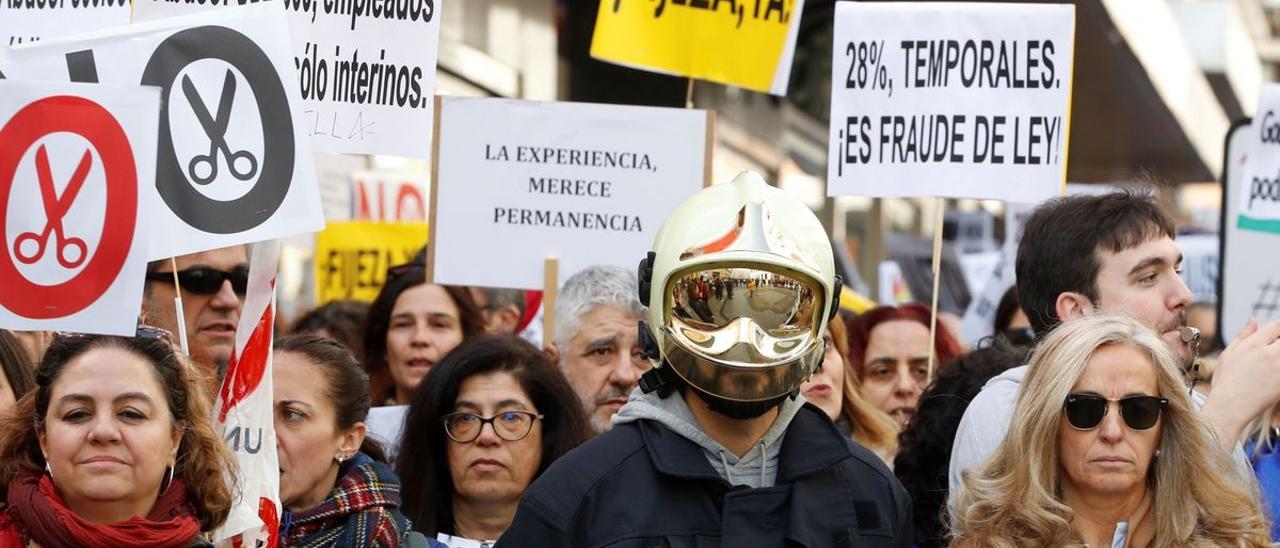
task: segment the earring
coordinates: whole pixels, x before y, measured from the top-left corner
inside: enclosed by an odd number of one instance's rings
[[[46,465],[45,467],[48,474],[51,480],[53,478],[53,474],[51,468],[51,467],[47,460],[46,461]]]
[[[341,455],[337,455],[336,454],[335,459],[338,464],[342,464],[344,462],[345,458],[345,457]]]
[[[166,479],[164,486],[161,491],[161,493],[167,492],[168,488],[172,485],[174,472],[177,463],[174,463],[169,466],[167,470]]]
[[[1161,453],[1161,450],[1157,448],[1154,454],[1154,457],[1159,457]]]

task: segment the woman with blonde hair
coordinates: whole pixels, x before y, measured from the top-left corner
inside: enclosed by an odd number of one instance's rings
[[[958,546],[1236,546],[1269,546],[1267,526],[1245,477],[1211,438],[1210,430],[1195,416],[1187,386],[1165,344],[1152,332],[1126,316],[1096,315],[1070,321],[1055,329],[1035,350],[1008,435],[984,468],[966,472],[955,506],[953,532]]]
[[[848,356],[848,336],[843,322],[838,318],[830,322],[825,336],[826,350],[822,364],[811,379],[801,385],[801,391],[807,400],[820,408],[850,437],[879,456],[891,467],[896,452],[899,427],[889,416],[861,396],[861,382],[851,366]]]

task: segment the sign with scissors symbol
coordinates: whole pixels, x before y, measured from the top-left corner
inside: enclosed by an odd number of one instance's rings
[[[46,217],[45,227],[41,233],[28,232],[18,235],[14,245],[14,252],[18,260],[25,264],[35,264],[44,256],[47,245],[51,237],[55,239],[54,250],[58,263],[67,269],[74,269],[83,263],[87,256],[88,248],[83,239],[74,237],[68,238],[64,235],[63,219],[82,187],[92,165],[92,153],[86,150],[62,196],[58,197],[55,190],[46,146],[41,145],[37,151],[36,160],[38,183]],[[67,252],[68,248],[75,249],[74,254],[69,257]],[[24,253],[24,248],[32,251]]]
[[[122,335],[134,334],[146,263],[145,224],[140,193],[154,178],[160,92],[148,87],[0,80],[0,289],[0,328],[75,331]]]
[[[226,134],[231,114],[231,108],[235,98],[236,80],[234,73],[229,68],[226,72],[216,118],[212,117],[188,74],[183,76],[183,91],[201,125],[210,139],[210,147],[208,155],[195,155],[188,165],[188,174],[192,182],[202,185],[210,184],[218,177],[218,152],[221,151],[227,159],[228,169],[235,178],[241,181],[249,181],[256,175],[258,167],[257,158],[250,152],[242,150],[233,153],[226,140]],[[245,165],[243,171],[236,167],[242,160]],[[199,169],[206,164],[208,169]]]

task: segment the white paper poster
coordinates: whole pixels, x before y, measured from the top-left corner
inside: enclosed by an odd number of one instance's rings
[[[303,124],[318,152],[377,154],[422,158],[429,156],[440,23],[441,0],[356,1],[281,0],[288,16],[292,38],[293,66],[304,103]],[[135,0],[134,22],[252,3],[245,0]]]
[[[426,222],[428,197],[427,189],[428,183],[424,178],[410,175],[377,171],[360,171],[352,174],[352,206],[351,219],[356,220],[403,222]]]
[[[611,264],[633,269],[652,247],[654,235],[669,211],[704,185],[710,113],[698,110],[589,104],[443,97],[439,125],[438,177],[432,206],[430,237],[436,283],[515,288],[544,287],[544,259],[558,258],[560,281],[592,264]]]
[[[1258,103],[1258,108],[1247,143],[1251,151],[1244,161],[1243,178],[1246,185],[1238,198],[1239,215],[1237,225],[1240,229],[1280,234],[1280,84],[1265,84],[1262,89]]]
[[[146,204],[156,218],[147,258],[156,259],[321,230],[324,219],[310,145],[303,128],[301,103],[292,66],[285,15],[278,2],[149,22],[62,39],[47,40],[11,51],[10,76],[19,79],[45,79],[160,86],[161,107],[155,183]]]
[[[828,195],[894,197],[927,196],[992,199],[1035,203],[1059,194],[1066,177],[1075,18],[1073,5],[997,3],[838,2],[836,6],[832,75]]]
[[[144,189],[153,182],[160,93],[157,88],[0,80],[0,327],[9,329],[69,331],[133,336],[135,331],[145,272],[149,212],[144,209]]]
[[[1242,329],[1250,317],[1258,318],[1260,325],[1280,317],[1280,268],[1277,268],[1276,251],[1280,249],[1280,233],[1246,228],[1245,213],[1251,182],[1245,174],[1248,158],[1252,156],[1261,126],[1261,119],[1254,119],[1253,123],[1234,126],[1228,134],[1224,162],[1222,247],[1220,251],[1220,279],[1219,335],[1228,341]]]
[[[130,19],[130,0],[2,0],[0,4],[0,47],[27,44],[40,40],[70,35],[127,24]]]

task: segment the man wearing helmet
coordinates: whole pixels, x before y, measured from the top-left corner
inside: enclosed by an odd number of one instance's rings
[[[649,306],[649,323],[641,322],[639,336],[654,366],[613,419],[614,429],[560,458],[527,490],[500,546],[910,546],[910,503],[904,490],[878,457],[841,434],[824,413],[797,395],[800,384],[814,373],[824,354],[823,337],[839,292],[830,243],[818,220],[801,202],[768,185],[755,173],[744,173],[729,184],[713,186],[695,194],[671,212],[655,238],[654,249],[640,267],[640,299]],[[731,291],[734,284],[753,291]]]

